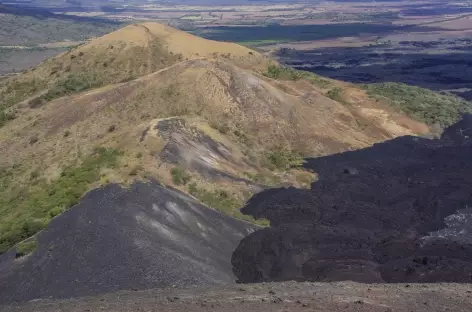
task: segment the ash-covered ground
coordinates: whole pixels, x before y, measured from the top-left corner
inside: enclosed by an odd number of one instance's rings
[[[127,188],[111,185],[91,191],[74,207],[51,222],[47,229],[38,235],[38,248],[32,255],[16,259],[14,249],[0,256],[0,304],[25,301],[40,298],[69,298],[125,290],[134,290],[161,287],[179,287],[208,286],[234,283],[230,260],[232,252],[240,240],[256,228],[252,225],[223,215],[200,204],[195,200],[175,190],[153,183],[138,182]]]
[[[439,140],[414,137],[402,137],[365,149],[309,160],[305,166],[320,174],[320,180],[312,184],[311,190],[290,188],[274,189],[262,192],[253,197],[243,211],[248,214],[269,219],[273,227],[260,230],[246,237],[234,252],[232,257],[233,269],[241,282],[256,282],[289,280],[330,281],[351,280],[359,282],[392,283],[472,282],[472,159],[472,117],[466,115],[463,120],[447,129]]]

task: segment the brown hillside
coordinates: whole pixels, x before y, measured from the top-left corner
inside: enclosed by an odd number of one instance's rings
[[[31,106],[38,106],[54,98],[70,93],[108,84],[126,81],[143,76],[181,61],[205,57],[217,59],[223,59],[240,67],[261,70],[267,66],[267,59],[257,52],[232,43],[218,42],[204,39],[162,24],[154,23],[143,23],[130,25],[102,37],[92,40],[86,44],[47,60],[38,66],[2,83],[0,87],[0,98],[4,98],[0,108],[4,109],[29,97]]]
[[[245,199],[265,186],[285,184],[308,186],[314,177],[312,173],[288,167],[301,164],[301,156],[325,155],[360,148],[401,135],[428,132],[427,127],[381,105],[354,86],[330,80],[317,85],[317,80],[301,79],[294,81],[275,80],[260,74],[269,62],[259,54],[234,44],[208,41],[159,24],[148,23],[131,26],[92,41],[72,52],[61,55],[14,79],[26,81],[32,77],[50,77],[50,85],[65,75],[66,63],[76,75],[88,75],[90,69],[105,80],[106,86],[82,92],[59,94],[57,99],[43,99],[42,105],[12,104],[17,118],[0,128],[0,148],[4,156],[0,159],[0,198],[0,211],[4,220],[0,224],[0,247],[10,246],[34,232],[30,227],[31,222],[43,225],[83,194],[70,185],[80,183],[86,189],[109,182],[128,182],[143,178],[152,178],[181,189],[213,207],[237,217],[243,217],[238,210]],[[116,166],[100,167],[89,156],[97,146],[123,151]],[[129,72],[136,71],[141,78],[112,84],[123,79],[122,64],[129,64]],[[63,62],[64,66],[56,73],[45,75],[51,66]],[[10,99],[17,96],[16,89],[4,90]],[[56,200],[58,206],[48,207],[51,196]],[[106,62],[109,66],[94,66]],[[332,89],[338,90],[334,97]],[[162,64],[158,57],[164,57]]]

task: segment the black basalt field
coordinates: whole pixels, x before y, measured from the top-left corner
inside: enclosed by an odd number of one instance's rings
[[[395,282],[472,282],[472,238],[470,234],[472,217],[470,207],[472,203],[472,135],[472,122],[470,116],[465,116],[461,121],[447,129],[439,140],[414,137],[402,137],[361,150],[308,160],[306,166],[319,174],[321,178],[308,190],[291,188],[275,189],[256,194],[242,211],[247,214],[270,219],[272,227],[257,231],[244,239],[232,255],[233,271],[241,282],[253,282],[291,280],[326,281],[352,280],[359,282],[391,283]]]

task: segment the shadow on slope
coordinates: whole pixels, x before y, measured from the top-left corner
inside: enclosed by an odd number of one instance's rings
[[[447,129],[438,141],[408,136],[395,139],[360,150],[308,160],[307,166],[319,174],[320,180],[312,184],[311,191],[292,188],[268,190],[253,197],[243,211],[248,214],[269,219],[273,227],[257,231],[243,240],[233,254],[233,270],[241,282],[253,282],[285,280],[300,280],[323,281],[350,280],[362,282],[472,282],[472,212],[468,205],[472,203],[470,188],[472,181],[472,165],[470,161],[472,154],[472,116],[466,116],[463,120]]]
[[[117,185],[110,185],[90,192],[75,207],[52,221],[47,229],[39,234],[37,249],[32,255],[15,259],[15,249],[0,256],[0,303],[31,300],[37,298],[62,298],[83,296],[126,289],[143,289],[161,287],[205,286],[231,283],[235,280],[231,271],[230,256],[240,239],[254,230],[254,226],[223,215],[200,204],[191,198],[177,191],[157,184],[138,182],[125,189]]]

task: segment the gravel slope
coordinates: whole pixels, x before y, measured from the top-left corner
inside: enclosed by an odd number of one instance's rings
[[[200,204],[191,198],[175,190],[152,183],[138,182],[125,189],[117,185],[110,185],[90,192],[75,207],[52,221],[47,229],[39,234],[37,251],[27,257],[15,259],[15,251],[11,250],[0,257],[0,303],[29,300],[39,298],[65,298],[89,295],[128,289],[144,289],[174,286],[180,287],[217,285],[233,283],[235,279],[231,270],[230,257],[239,240],[255,229],[252,225],[223,215]]]
[[[459,285],[455,284],[381,284],[371,285],[348,282],[336,283],[305,283],[285,282],[221,287],[217,288],[152,290],[131,292],[129,291],[74,300],[43,300],[27,303],[23,305],[0,307],[1,312],[81,312],[85,311],[124,312],[144,311],[148,312],[215,311],[227,312],[292,311],[322,311],[327,312],[350,311],[383,312],[427,312],[442,311],[467,312],[472,310],[472,285],[468,284]]]

